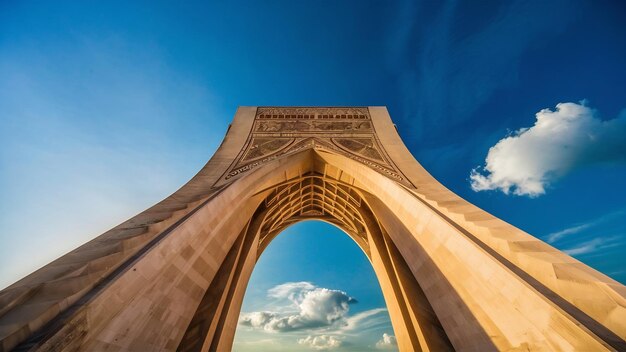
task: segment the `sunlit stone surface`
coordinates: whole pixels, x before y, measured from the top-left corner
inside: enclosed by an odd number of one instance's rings
[[[337,225],[356,241],[369,258],[380,281],[400,351],[441,350],[626,350],[626,287],[537,239],[473,206],[443,187],[418,164],[401,141],[385,107],[307,108],[240,107],[220,148],[197,176],[168,198],[0,292],[0,350],[78,350],[97,351],[196,350],[230,351],[246,285],[257,259],[271,240],[290,224],[307,219],[319,219]]]

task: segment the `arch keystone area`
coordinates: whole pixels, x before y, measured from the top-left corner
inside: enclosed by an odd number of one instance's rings
[[[0,351],[65,350],[113,351],[161,350],[202,351],[227,351],[231,348],[246,286],[259,255],[284,228],[301,220],[318,219],[338,226],[357,243],[368,257],[380,282],[400,351],[489,350],[576,350],[581,351],[626,350],[626,287],[530,235],[468,203],[441,185],[419,165],[404,145],[384,107],[240,107],[219,149],[199,173],[171,196],[40,269],[0,292]]]

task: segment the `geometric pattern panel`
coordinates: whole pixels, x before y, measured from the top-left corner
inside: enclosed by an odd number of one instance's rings
[[[362,107],[334,107],[322,108],[300,107],[258,107],[250,135],[242,151],[228,170],[222,177],[222,181],[232,182],[236,178],[261,165],[277,158],[311,148],[328,149],[370,166],[377,171],[407,186],[413,187],[389,157],[377,137],[373,126],[368,108]]]

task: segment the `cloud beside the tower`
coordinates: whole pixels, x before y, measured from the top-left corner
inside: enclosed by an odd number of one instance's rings
[[[548,185],[574,169],[587,165],[618,162],[623,163],[626,159],[626,112],[614,119],[604,121],[598,118],[596,111],[588,107],[583,103],[559,103],[555,110],[543,109],[536,114],[536,121],[532,127],[520,129],[502,139],[490,148],[483,167],[478,167],[472,170],[470,176],[471,187],[475,191],[498,190],[506,194],[535,197],[544,194]]]

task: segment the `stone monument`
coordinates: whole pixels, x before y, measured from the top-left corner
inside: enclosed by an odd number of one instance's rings
[[[240,107],[218,151],[195,177],[168,198],[40,269],[0,292],[0,350],[85,351],[230,351],[246,286],[257,260],[274,237],[291,224],[314,218],[336,225],[352,238],[367,256],[379,280],[401,351],[475,350],[482,351],[626,350],[626,287],[530,235],[472,205],[445,188],[420,166],[403,144],[385,107]]]

